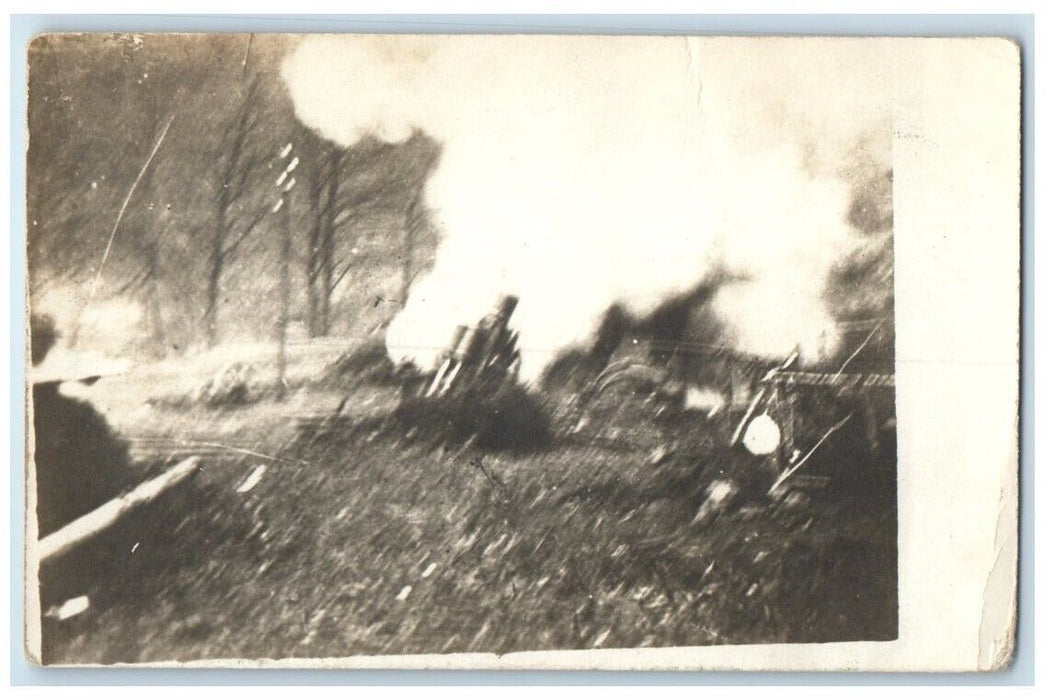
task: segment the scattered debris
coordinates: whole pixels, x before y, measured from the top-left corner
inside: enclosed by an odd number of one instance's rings
[[[695,525],[702,524],[724,510],[733,503],[739,494],[739,490],[735,483],[729,480],[717,480],[712,481],[705,490],[706,498],[692,522]]]
[[[684,406],[687,410],[702,411],[708,418],[712,418],[727,407],[727,401],[720,391],[701,386],[690,386],[685,390],[684,399]]]
[[[236,490],[237,493],[246,493],[253,489],[262,479],[267,469],[266,465],[257,465],[247,478]]]
[[[735,485],[732,482],[723,480],[714,480],[708,487],[707,491],[708,497],[708,501],[715,504],[723,504],[729,499],[736,494],[737,490]]]
[[[651,466],[659,466],[675,455],[676,450],[675,447],[667,444],[662,444],[655,448],[651,453],[648,461]]]
[[[809,504],[809,498],[805,495],[796,491],[788,491],[781,502],[781,507],[787,509],[801,508]],[[774,494],[780,491],[778,488],[774,493]]]
[[[78,615],[86,611],[90,605],[89,597],[84,595],[67,600],[59,606],[53,606],[44,614],[48,617],[62,621]]]

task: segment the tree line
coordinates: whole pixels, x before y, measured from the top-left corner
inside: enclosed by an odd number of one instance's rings
[[[272,212],[285,184],[276,182],[286,163],[279,155],[289,146],[295,160],[293,191],[282,193],[291,209],[292,314],[313,337],[331,334],[339,320],[349,325],[373,289],[402,303],[415,276],[431,260],[436,236],[422,197],[423,185],[438,161],[439,145],[419,131],[400,145],[368,138],[345,148],[299,123],[279,75],[279,65],[293,39],[272,35],[48,35],[34,40],[29,53],[27,185],[27,250],[31,303],[55,289],[76,289],[79,303],[86,304],[85,291],[99,278],[97,300],[123,300],[141,308],[138,346],[157,356],[193,345],[214,346],[229,336],[267,337],[275,318],[275,279],[280,262],[280,218]],[[123,204],[126,212],[114,230],[113,223]],[[141,170],[153,148],[156,157]]]

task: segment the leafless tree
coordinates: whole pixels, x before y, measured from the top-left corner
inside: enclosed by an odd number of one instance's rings
[[[401,180],[382,171],[382,164],[395,147],[372,139],[367,139],[347,149],[323,139],[303,127],[298,141],[303,144],[302,155],[309,207],[308,214],[310,218],[305,266],[308,301],[308,322],[310,335],[314,337],[328,335],[331,327],[331,304],[335,290],[345,279],[352,265],[351,245],[345,245],[355,224],[363,217],[377,210],[393,208],[402,187]]]
[[[335,144],[324,140],[303,126],[299,131],[298,141],[302,146],[310,221],[307,230],[307,248],[305,263],[308,307],[307,312],[309,334],[313,337],[328,335],[330,323],[330,293],[333,272],[332,268],[335,246],[336,222],[339,212],[339,194],[344,150]]]
[[[424,268],[424,261],[418,259],[418,248],[422,243],[422,235],[429,226],[429,215],[424,203],[423,193],[424,185],[439,157],[439,146],[419,130],[406,142],[397,146],[366,140],[347,151],[343,160],[342,184],[338,199],[333,227],[342,240],[352,238],[351,233],[360,221],[381,212],[403,215],[402,233],[398,248],[385,251],[382,255],[392,255],[399,259],[401,268],[399,303],[405,302],[414,279]],[[325,291],[329,298],[359,262],[367,259],[367,254],[355,254],[353,246],[341,245],[340,250],[330,249],[330,268],[334,276]]]
[[[248,84],[234,113],[222,146],[219,158],[219,178],[214,204],[214,225],[209,248],[209,270],[204,321],[208,346],[214,347],[218,340],[218,309],[221,296],[222,276],[227,266],[234,257],[242,244],[255,230],[267,213],[267,208],[251,200],[249,193],[258,169],[272,156],[264,149],[268,142],[258,137],[261,130],[261,80],[256,75]]]
[[[418,187],[406,209],[403,230],[402,270],[399,298],[404,306],[409,296],[409,291],[415,276],[415,250],[418,234],[424,223],[424,213],[422,197],[423,187]]]

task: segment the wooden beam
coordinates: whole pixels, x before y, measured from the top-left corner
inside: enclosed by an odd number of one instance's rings
[[[795,464],[783,471],[770,488],[768,493],[772,494],[776,490],[806,463],[809,459],[830,436],[846,424],[854,414],[850,413],[837,423],[827,430],[817,443]]]
[[[166,472],[140,485],[130,492],[114,499],[38,541],[38,555],[41,563],[64,552],[109,527],[130,510],[149,501],[195,472],[200,460],[199,456],[192,456],[182,461]]]
[[[787,371],[776,373],[762,381],[776,385],[791,386],[822,386],[852,388],[895,388],[895,374],[846,374]]]

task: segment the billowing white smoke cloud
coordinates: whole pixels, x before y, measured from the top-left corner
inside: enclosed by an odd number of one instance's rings
[[[739,349],[768,354],[785,353],[799,343],[812,356],[834,342],[833,324],[821,296],[828,269],[854,245],[846,216],[851,189],[841,173],[857,139],[876,134],[887,149],[889,123],[881,107],[883,66],[862,46],[758,40],[600,37],[316,37],[304,38],[282,68],[300,120],[346,146],[369,133],[397,142],[419,127],[443,144],[442,159],[425,192],[443,238],[433,271],[413,285],[409,303],[389,327],[387,341],[392,357],[429,364],[459,323],[473,323],[490,309],[499,293],[514,293],[521,299],[512,325],[520,331],[524,377],[533,378],[561,347],[588,340],[605,308],[617,300],[636,315],[648,312],[667,297],[691,288],[713,271],[727,270],[747,280],[722,287],[713,302]],[[887,163],[888,152],[871,155]]]

